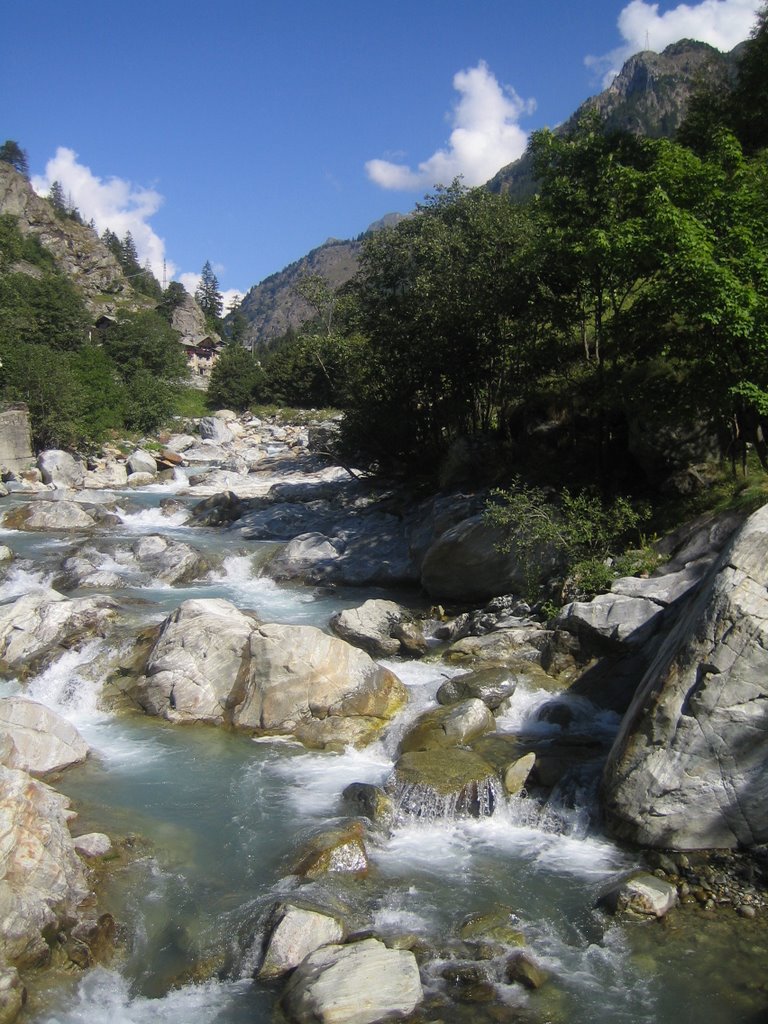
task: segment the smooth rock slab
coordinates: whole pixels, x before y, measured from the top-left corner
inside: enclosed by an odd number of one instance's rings
[[[58,488],[79,488],[83,486],[85,471],[82,463],[76,460],[68,452],[53,449],[41,452],[38,458],[38,467],[42,475],[43,482]]]
[[[292,1019],[300,1024],[371,1024],[391,1016],[404,1016],[412,1012],[424,996],[415,957],[410,951],[389,949],[376,938],[343,946],[337,945],[325,946],[309,955],[290,978],[283,997],[283,1005]]]
[[[23,697],[14,696],[0,699],[0,732],[10,736],[16,750],[7,761],[8,766],[26,771],[36,775],[44,775],[85,761],[89,751],[89,747],[72,724],[44,705]]]
[[[60,501],[37,501],[9,511],[3,518],[3,524],[6,528],[29,531],[50,531],[91,529],[96,523],[94,516],[74,502],[64,500]]]
[[[669,849],[689,849],[747,847],[768,842],[768,506],[762,507],[748,519],[671,630],[639,686],[608,758],[603,780],[602,794],[607,823],[614,835],[634,843]]]
[[[52,646],[63,644],[87,635],[103,635],[109,622],[115,615],[116,604],[112,599],[104,597],[68,599],[55,590],[28,593],[11,604],[0,607],[0,657],[10,664],[15,665],[42,653]]]

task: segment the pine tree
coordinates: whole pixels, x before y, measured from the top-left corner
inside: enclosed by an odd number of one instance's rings
[[[200,285],[195,293],[195,298],[206,316],[216,321],[222,317],[223,299],[218,287],[218,281],[208,260],[202,270]]]
[[[15,140],[7,139],[0,147],[0,162],[9,163],[14,169],[28,178],[29,174],[28,158],[26,153]]]
[[[48,195],[48,199],[56,214],[61,217],[66,217],[68,211],[62,184],[58,179],[51,183]]]

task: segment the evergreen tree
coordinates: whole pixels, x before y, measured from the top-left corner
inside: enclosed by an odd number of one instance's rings
[[[64,192],[62,184],[59,180],[54,180],[49,187],[48,200],[53,208],[57,216],[66,217],[68,211]]]
[[[10,164],[18,172],[29,178],[29,173],[28,158],[26,153],[15,140],[8,139],[0,147],[0,162],[4,162]]]
[[[195,298],[206,316],[214,321],[218,321],[222,317],[223,299],[218,287],[218,280],[212,269],[210,262],[206,261],[202,271],[200,284],[195,293]]]

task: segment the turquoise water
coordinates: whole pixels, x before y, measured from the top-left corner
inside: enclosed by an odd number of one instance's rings
[[[295,889],[290,862],[307,829],[341,813],[340,793],[351,781],[382,783],[391,769],[400,722],[384,740],[365,750],[335,754],[313,753],[286,741],[260,741],[208,727],[175,727],[137,715],[110,715],[99,706],[106,645],[98,640],[81,650],[67,652],[47,672],[25,684],[31,696],[53,706],[75,722],[96,753],[86,765],[68,770],[56,785],[71,797],[80,815],[73,831],[107,831],[121,852],[102,893],[102,905],[124,926],[121,954],[111,968],[100,967],[36,997],[25,1017],[35,1024],[260,1024],[281,1019],[275,990],[250,981],[261,915],[274,900]],[[585,779],[580,807],[541,809],[531,801],[514,798],[483,820],[405,821],[370,848],[372,871],[346,893],[363,925],[382,935],[414,934],[436,950],[436,960],[423,971],[427,993],[440,990],[439,973],[465,916],[503,906],[514,914],[532,952],[551,971],[552,981],[533,996],[512,985],[497,986],[495,1010],[525,1008],[539,1020],[577,1024],[620,1021],[630,1024],[757,1024],[768,1002],[760,986],[768,959],[765,928],[729,913],[677,912],[666,922],[620,926],[598,916],[592,907],[602,887],[635,861],[600,834],[594,823],[594,780]],[[141,532],[167,532],[207,552],[217,563],[208,581],[189,587],[136,588],[114,592],[136,624],[158,620],[187,596],[222,596],[270,621],[324,624],[335,609],[361,603],[369,595],[351,591],[319,595],[297,587],[281,587],[258,577],[259,543],[233,545],[225,530],[190,530],[182,510],[168,517],[159,512],[160,490],[122,508],[123,523],[108,536],[127,541]],[[0,587],[6,601],[50,579],[67,545],[56,539],[5,532],[0,538],[31,562],[11,567]],[[408,717],[430,704],[447,671],[440,663],[388,662],[412,692]],[[547,694],[521,686],[502,724],[511,731],[532,717]],[[491,1008],[458,1005],[445,1020],[493,1021]],[[609,730],[617,723],[597,716],[594,729]]]

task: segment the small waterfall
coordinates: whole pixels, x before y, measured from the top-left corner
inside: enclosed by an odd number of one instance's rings
[[[87,672],[105,650],[104,640],[96,639],[77,649],[68,650],[27,685],[26,694],[29,698],[45,705],[69,720],[78,727],[87,722],[99,721],[106,716],[99,709],[99,698],[101,690],[100,672]]]
[[[493,815],[498,807],[504,804],[505,798],[500,781],[494,778],[488,778],[483,780],[470,782],[458,791],[446,794],[440,793],[431,786],[420,783],[401,782],[397,784],[393,796],[398,819],[411,818],[429,821],[449,820],[468,817],[478,818]]]

